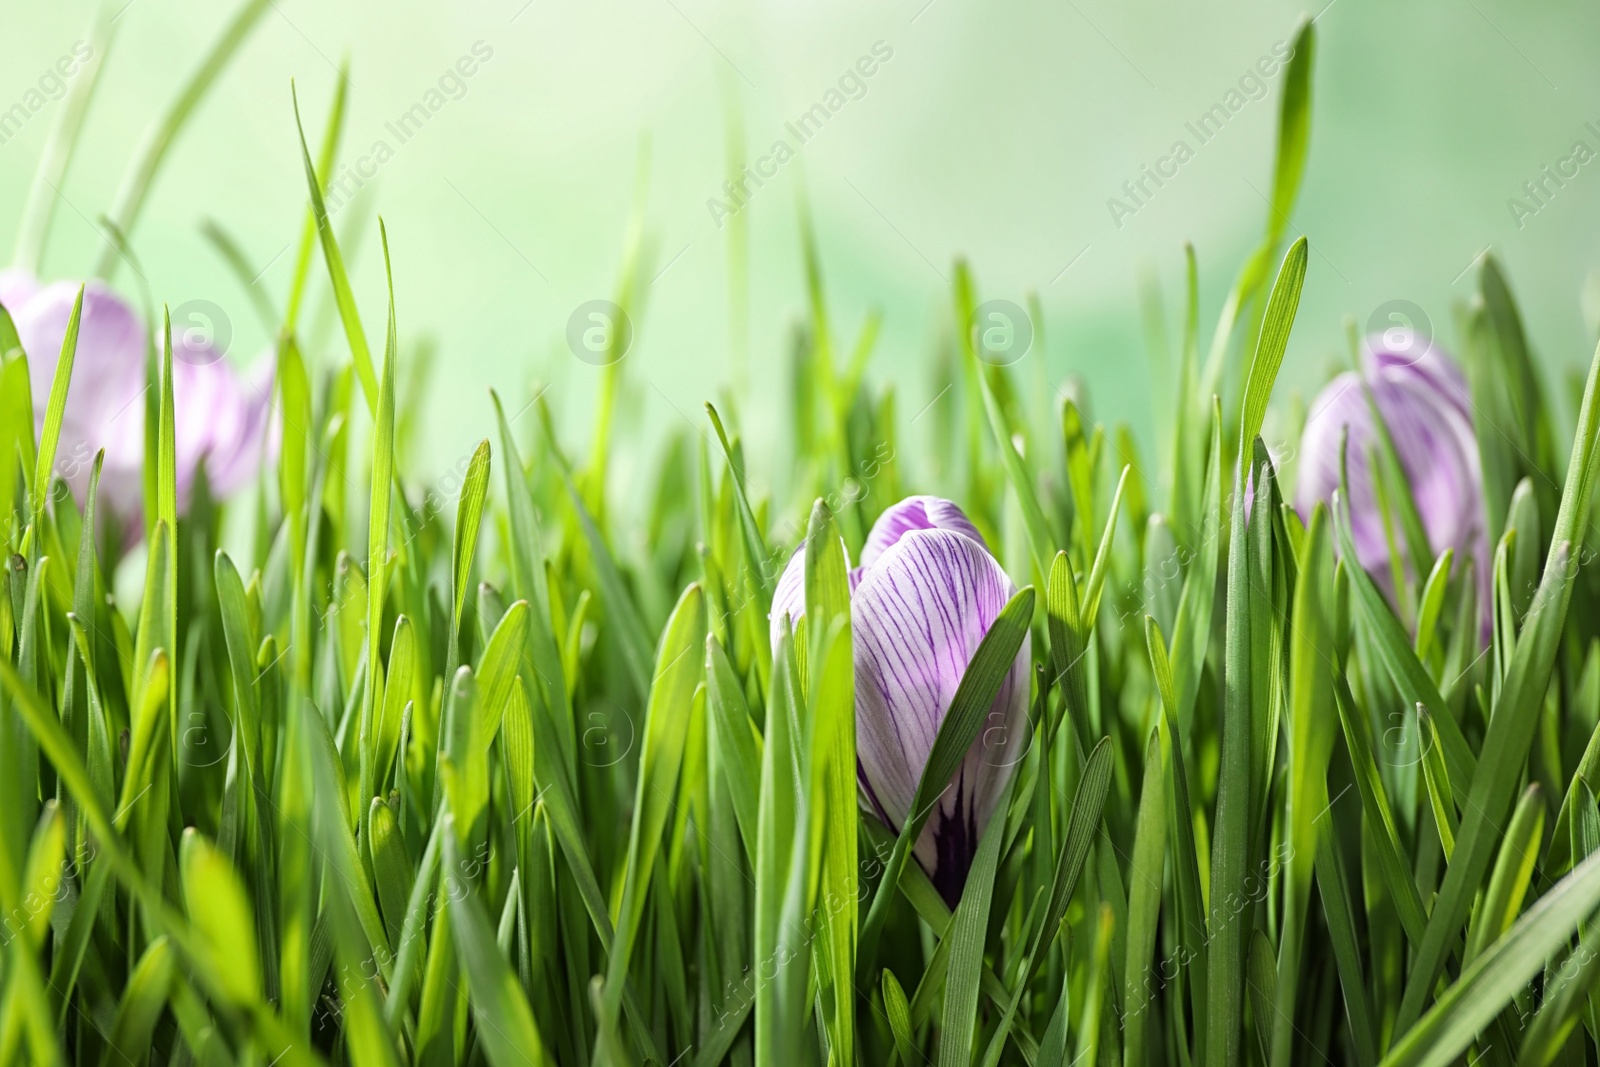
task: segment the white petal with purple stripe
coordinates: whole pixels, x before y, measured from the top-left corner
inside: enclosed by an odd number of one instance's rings
[[[861,565],[868,569],[890,548],[912,530],[942,529],[962,534],[976,541],[980,546],[987,547],[982,536],[961,508],[950,500],[930,495],[919,495],[905,498],[888,508],[879,516],[867,538],[861,554]]]
[[[936,735],[974,652],[1015,590],[1008,576],[978,540],[947,530],[917,530],[906,533],[867,572],[853,598],[854,651],[856,667],[858,773],[866,800],[893,829],[904,823]],[[1024,745],[1030,651],[1026,641],[1001,686],[984,728],[916,844],[915,853],[948,900],[958,893],[981,833],[1016,762],[1008,747]]]
[[[805,591],[805,542],[801,541],[795,550],[780,576],[774,591],[769,618],[769,638],[772,649],[776,652],[782,635],[782,621],[786,615],[790,618],[791,629],[806,614]],[[864,573],[864,567],[848,568],[849,588],[853,594]],[[847,548],[845,554],[847,568],[849,557]]]

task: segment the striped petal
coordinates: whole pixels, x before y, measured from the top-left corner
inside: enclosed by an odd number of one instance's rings
[[[861,565],[869,569],[890,548],[910,531],[938,529],[948,530],[967,536],[987,549],[984,539],[961,508],[950,500],[930,495],[919,495],[905,498],[884,511],[874,525],[862,550]]]
[[[980,642],[1015,590],[1007,575],[977,539],[948,530],[913,530],[903,536],[868,569],[852,602],[856,672],[858,776],[865,799],[891,829],[904,824],[919,778],[959,683]],[[1002,789],[1025,749],[1030,649],[1025,641],[996,698],[986,725],[915,845],[915,854],[948,901],[957,900],[983,828],[996,807]]]
[[[805,541],[797,546],[775,587],[769,618],[769,637],[772,649],[776,652],[782,635],[782,620],[788,615],[792,628],[805,614]],[[864,572],[864,567],[848,568],[849,589],[853,594]],[[849,555],[846,547],[845,554],[847,568],[849,561]]]
[[[803,540],[797,547],[780,576],[774,591],[769,618],[769,635],[771,646],[776,654],[783,631],[783,619],[788,616],[791,627],[805,615],[804,573],[805,569],[805,544]]]

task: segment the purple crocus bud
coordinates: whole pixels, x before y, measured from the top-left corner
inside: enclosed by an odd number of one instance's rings
[[[933,496],[908,497],[885,511],[869,533],[860,566],[849,570],[855,667],[858,781],[863,802],[893,831],[905,822],[935,737],[973,654],[1015,589],[965,513],[953,502]],[[1011,752],[1008,742],[1025,734],[1030,649],[1025,641],[996,698],[977,740],[915,843],[915,855],[952,907],[958,900],[981,835],[1022,752]],[[769,620],[771,645],[777,650],[785,616],[797,622],[805,613],[805,544],[794,551],[775,588]]]
[[[141,512],[147,328],[126,302],[98,281],[85,286],[73,371],[64,417],[56,471],[82,499],[95,451],[105,449],[101,496],[127,525]],[[242,487],[259,468],[264,450],[276,447],[276,434],[271,422],[272,368],[269,360],[253,377],[242,376],[205,342],[176,336],[173,380],[178,501],[180,510],[187,510],[198,466],[204,460],[212,492],[222,497]],[[37,425],[41,427],[78,283],[65,281],[39,286],[21,272],[6,272],[0,301],[9,293],[15,303],[7,305],[28,358]]]
[[[875,523],[863,548],[860,565],[868,567],[907,533],[913,530],[943,529],[966,535],[987,549],[984,539],[960,507],[951,501],[931,495],[919,495],[905,498],[885,510]]]
[[[1467,384],[1456,363],[1434,344],[1419,356],[1387,349],[1380,334],[1368,338],[1361,374],[1346,372],[1332,380],[1313,403],[1301,442],[1296,507],[1306,517],[1317,500],[1329,500],[1339,485],[1340,441],[1347,430],[1348,508],[1358,562],[1386,589],[1390,583],[1388,543],[1376,497],[1372,465],[1381,446],[1362,382],[1368,383],[1391,438],[1434,554],[1449,548],[1473,556],[1482,592],[1487,592],[1489,575],[1482,477]]]
[[[1015,591],[1004,570],[976,538],[945,529],[909,531],[869,566],[852,600],[856,696],[858,778],[865,800],[889,828],[897,830],[907,821],[919,779],[963,675],[983,638]],[[994,813],[1017,760],[1004,743],[1025,729],[1030,649],[1025,640],[1001,686],[979,740],[974,743],[915,844],[915,855],[951,906],[957,902],[984,827]]]

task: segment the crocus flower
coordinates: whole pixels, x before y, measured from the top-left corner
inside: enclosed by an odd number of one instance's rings
[[[142,503],[143,426],[147,327],[125,301],[97,281],[85,286],[74,364],[57,455],[56,472],[82,500],[95,452],[106,450],[100,490],[102,499],[127,525],[139,515]],[[212,492],[221,497],[243,486],[260,466],[263,449],[273,445],[270,429],[272,368],[269,360],[251,377],[240,376],[204,339],[174,330],[173,380],[178,504],[186,511],[192,494],[196,470],[203,460]],[[57,363],[79,285],[68,280],[44,285],[22,271],[0,272],[0,301],[10,314],[29,361],[36,427],[42,426]]]
[[[1372,466],[1380,445],[1363,382],[1368,385],[1394,445],[1434,554],[1450,549],[1473,556],[1481,592],[1487,594],[1489,576],[1482,476],[1467,385],[1459,366],[1436,345],[1430,345],[1420,356],[1387,348],[1380,334],[1367,340],[1361,372],[1346,372],[1333,379],[1313,403],[1302,438],[1296,499],[1297,510],[1306,517],[1317,500],[1329,500],[1339,485],[1340,442],[1347,429],[1348,508],[1357,560],[1386,589],[1390,587],[1389,548],[1376,496]],[[1397,516],[1390,512],[1396,539],[1403,549]],[[1417,562],[1406,560],[1413,573]]]
[[[896,832],[908,819],[919,779],[961,679],[981,641],[1016,589],[965,514],[954,503],[934,497],[911,497],[888,509],[873,527],[862,554],[862,566],[851,571],[853,648],[855,667],[858,779],[863,803]],[[917,840],[913,853],[949,903],[957,903],[982,831],[994,813],[1019,757],[1008,749],[1025,729],[1030,649],[1025,641],[1003,682],[981,732]],[[804,614],[804,552],[801,546],[780,578],[773,602],[774,640],[783,616]]]

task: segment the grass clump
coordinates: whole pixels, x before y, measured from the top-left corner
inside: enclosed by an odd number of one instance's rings
[[[1589,553],[1600,412],[1591,368],[1564,473],[1510,292],[1491,259],[1463,329],[1492,554],[1433,550],[1393,434],[1374,457],[1393,566],[1361,568],[1348,477],[1332,504],[1292,509],[1260,435],[1308,269],[1305,239],[1282,248],[1307,149],[1312,39],[1306,27],[1286,81],[1268,227],[1233,287],[1202,360],[1194,254],[1164,461],[1146,465],[1126,430],[1099,427],[1070,399],[1040,417],[1016,371],[990,361],[972,322],[977,284],[960,264],[951,296],[953,363],[934,449],[910,462],[892,391],[873,389],[862,370],[874,326],[841,368],[809,233],[810,320],[793,357],[794,498],[774,500],[745,456],[734,404],[666,442],[648,499],[626,506],[607,485],[610,408],[628,385],[625,361],[607,364],[595,447],[569,456],[542,396],[496,423],[443,494],[406,476],[393,292],[382,345],[369,344],[317,186],[334,162],[343,95],[316,163],[301,140],[312,209],[276,353],[277,454],[254,501],[250,550],[220,551],[223,505],[180,467],[171,329],[152,358],[143,468],[143,582],[122,598],[109,580],[128,541],[98,515],[103,455],[77,497],[55,472],[77,349],[75,309],[38,431],[29,405],[0,404],[0,444],[23,460],[3,484],[9,564],[0,583],[0,1060],[44,1063],[909,1065],[1591,1063],[1600,1049],[1595,912],[1600,903],[1600,645]],[[968,656],[916,778],[906,827],[887,826],[858,789],[858,629],[850,569],[882,514],[913,487],[956,500],[1016,585]],[[914,848],[974,753],[1005,755],[994,815],[973,833],[953,892]],[[306,355],[297,321],[319,245],[346,346]],[[220,59],[168,118],[118,211],[124,225]],[[804,542],[802,620],[768,619],[790,549]],[[998,733],[990,711],[1020,655],[1026,716]],[[28,353],[0,315],[1,378],[26,389]],[[219,47],[225,60],[260,7],[249,5]]]

